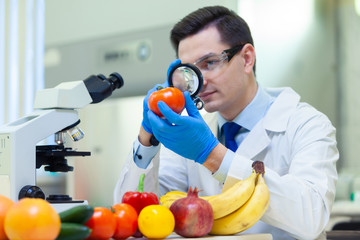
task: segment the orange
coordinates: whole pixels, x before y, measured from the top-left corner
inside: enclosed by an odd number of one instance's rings
[[[5,196],[1,195],[0,196],[0,240],[4,240],[8,239],[5,233],[4,226],[5,217],[7,213],[10,208],[14,203],[12,200]]]
[[[9,210],[6,216],[5,221],[5,231],[7,235],[10,239],[25,240],[51,240],[55,239],[58,235],[60,231],[60,227],[61,223],[60,218],[58,214],[54,208],[46,201],[42,199],[30,198],[23,198],[13,205]]]

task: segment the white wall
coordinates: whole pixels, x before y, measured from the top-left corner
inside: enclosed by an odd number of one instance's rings
[[[188,13],[200,7],[211,5],[222,5],[230,8],[236,10],[237,6],[237,0],[208,0],[204,1],[184,0],[155,0],[151,1],[147,0],[105,0],[101,1],[93,0],[60,0],[56,1],[46,1],[46,24],[45,28],[46,36],[46,45],[62,44],[75,41],[79,41],[113,35],[125,32],[140,30],[163,25],[172,24],[178,21]]]
[[[246,19],[252,31],[256,51],[257,61],[257,81],[264,86],[271,87],[279,87],[290,86],[301,95],[301,100],[311,104],[329,117],[333,124],[337,125],[336,106],[337,97],[336,82],[335,32],[335,17],[334,15],[336,7],[335,1],[331,0],[294,0],[290,1],[282,0],[240,0],[238,6],[240,15]]]
[[[341,107],[338,112],[341,126],[341,130],[339,133],[339,138],[342,149],[342,159],[346,161],[342,161],[342,167],[348,171],[355,173],[360,177],[360,99],[359,95],[360,85],[360,23],[360,12],[356,13],[354,8],[353,1],[344,0],[340,2],[338,10],[339,25],[337,35],[339,39],[338,52],[338,72],[340,80],[338,87],[341,95],[340,103]]]

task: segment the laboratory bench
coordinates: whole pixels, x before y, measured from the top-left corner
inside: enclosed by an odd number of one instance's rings
[[[174,233],[171,234],[171,235],[166,238],[166,239],[177,240],[181,239],[192,240],[206,239],[217,240],[273,240],[272,235],[270,234],[241,234],[241,233],[233,235],[223,236],[210,236],[208,235],[203,237],[193,238],[185,238],[178,235]],[[148,239],[146,238],[135,238],[138,239]]]
[[[178,239],[195,240],[203,239],[218,240],[274,240],[271,234],[238,234],[226,236],[206,236],[198,238],[184,238],[179,236],[174,233],[169,236],[165,239],[180,240]],[[359,240],[360,238],[360,231],[343,231],[338,230],[334,231],[331,231],[327,232],[327,240]],[[142,239],[147,239],[145,238],[139,238]]]
[[[359,240],[360,238],[360,231],[356,231],[340,230],[333,230],[335,231],[331,231],[327,232],[327,240]]]
[[[331,214],[329,223],[327,227],[327,240],[360,240],[360,203],[352,201],[335,201],[333,207]]]

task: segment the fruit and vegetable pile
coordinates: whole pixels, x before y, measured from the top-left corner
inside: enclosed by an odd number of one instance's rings
[[[199,197],[211,205],[213,213],[212,226],[208,234],[213,235],[226,235],[235,234],[247,230],[257,222],[264,214],[268,206],[270,198],[270,194],[264,178],[265,170],[263,162],[255,161],[252,166],[253,169],[251,175],[246,179],[240,180],[224,191],[221,194],[207,197]],[[166,194],[160,198],[161,204],[172,209],[174,204],[186,196],[186,193],[177,191],[173,191]]]
[[[88,205],[79,205],[59,213],[46,201],[42,199],[24,198],[15,202],[4,196],[0,196],[0,240],[14,239],[21,240],[60,240],[64,239],[68,240],[95,239],[101,240],[110,239],[125,239],[132,236],[136,238],[143,237],[154,239],[166,238],[173,232],[184,237],[199,237],[207,235],[227,235],[241,232],[253,226],[261,217],[267,208],[269,201],[269,192],[264,179],[264,166],[262,162],[254,162],[252,174],[246,179],[237,182],[225,191],[218,195],[206,197],[198,197],[198,188],[189,188],[188,193],[176,191],[169,192],[160,198],[160,202],[155,194],[142,191],[145,174],[140,176],[138,191],[134,192],[127,192],[123,197],[122,202],[109,207],[92,207]]]

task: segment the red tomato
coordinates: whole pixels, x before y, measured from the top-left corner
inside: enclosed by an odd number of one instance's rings
[[[116,228],[115,233],[113,236],[114,239],[125,239],[133,235],[137,229],[138,225],[137,221],[138,217],[137,211],[130,204],[124,203],[119,203],[117,204],[116,204],[112,207],[116,221]]]
[[[163,116],[159,109],[157,105],[158,101],[164,101],[173,111],[177,113],[181,113],[184,108],[185,104],[185,99],[183,93],[178,89],[174,87],[169,87],[153,92],[149,97],[148,104],[149,102],[149,109],[154,112],[154,113],[160,117],[164,117]]]
[[[85,225],[92,229],[91,235],[86,239],[101,240],[105,240],[110,239],[113,235],[115,231],[116,227],[116,221],[114,216],[111,210],[104,207],[94,207],[94,212],[91,218]]]

